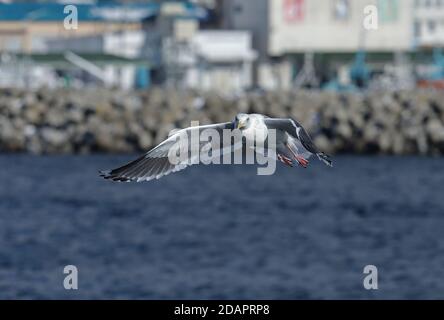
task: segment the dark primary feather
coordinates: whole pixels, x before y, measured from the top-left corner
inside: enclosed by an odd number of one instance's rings
[[[299,132],[299,138],[301,142],[301,143],[304,147],[306,149],[310,152],[316,154],[320,153],[319,152],[318,148],[316,147],[308,133],[305,130],[301,125],[301,129]]]
[[[318,158],[328,166],[333,167],[333,164],[331,158],[330,160],[330,156],[322,152],[317,154]]]

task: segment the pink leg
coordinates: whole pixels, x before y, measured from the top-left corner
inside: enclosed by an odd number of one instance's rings
[[[295,159],[299,164],[300,165],[305,168],[308,166],[309,162],[309,161],[300,156],[296,155],[290,147],[289,147],[287,143],[286,146],[290,151],[294,157]]]
[[[292,167],[293,166],[292,161],[292,160],[287,157],[284,156],[280,154],[277,155],[278,160],[287,165]]]

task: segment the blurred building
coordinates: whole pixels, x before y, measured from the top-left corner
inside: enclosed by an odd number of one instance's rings
[[[71,38],[59,37],[47,40],[46,42],[51,52],[62,52],[69,51],[78,54],[102,54],[114,56],[125,59],[134,63],[106,63],[100,71],[95,68],[89,68],[87,64],[78,59],[72,59],[70,62],[85,70],[97,70],[96,76],[102,80],[105,86],[117,86],[125,89],[136,88],[146,88],[153,82],[161,85],[166,79],[162,75],[165,68],[165,62],[163,58],[164,43],[170,38],[177,39],[177,41],[186,41],[199,27],[199,21],[206,18],[207,11],[190,3],[175,2],[171,1],[163,3],[150,3],[136,5],[140,8],[152,8],[149,15],[139,15],[138,29],[128,29],[105,31],[99,34],[85,35],[81,34]],[[124,13],[129,9],[137,6],[116,6],[115,9]]]
[[[164,65],[162,58],[164,43],[170,38],[185,42],[199,27],[199,21],[206,19],[208,10],[187,1],[170,1],[166,2],[150,1],[135,3],[84,1],[76,1],[75,6],[78,20],[76,29],[65,28],[64,21],[67,15],[65,8],[68,2],[0,3],[0,51],[2,55],[0,61],[0,85],[26,86],[33,85],[56,85],[55,78],[60,78],[62,85],[67,84],[117,86],[125,89],[139,87],[144,88],[150,85],[152,74],[155,79],[166,80],[155,76],[163,73]]]
[[[106,32],[137,30],[141,29],[141,21],[155,15],[158,9],[155,3],[121,5],[116,3],[98,4],[76,4],[78,20],[78,29],[65,29],[63,22],[67,15],[64,11],[65,4],[52,2],[40,2],[18,3],[13,2],[9,3],[0,3],[0,51],[31,53],[35,51],[44,51],[48,49],[45,44],[45,39],[62,37],[69,38],[88,35],[97,35]]]
[[[380,74],[393,73],[392,77],[402,82],[404,87],[407,83],[412,83],[410,79],[405,79],[409,73],[401,69],[410,67],[406,64],[402,67],[395,56],[408,53],[412,48],[413,5],[411,0],[332,0],[328,1],[316,0],[307,1],[301,0],[271,0],[270,5],[270,18],[269,55],[276,57],[286,57],[286,61],[292,61],[293,76],[297,85],[309,84],[333,86],[338,88],[351,85],[361,87],[370,85],[371,74]],[[366,16],[364,8],[372,5],[377,8],[377,29],[365,29],[363,22]]]
[[[410,50],[412,45],[412,25],[413,7],[410,0],[332,0],[328,1],[322,0],[270,0],[270,21],[269,54],[273,56],[280,56],[293,53],[314,52],[329,52],[333,53],[356,52],[363,46],[368,52],[389,52]],[[364,8],[372,4],[378,8],[378,25],[376,30],[366,30],[363,26],[363,21],[365,17]]]
[[[43,79],[62,79],[62,84],[96,85],[115,86],[123,88],[146,88],[152,84],[172,87],[235,92],[258,87],[271,90],[310,87],[340,90],[355,90],[374,87],[407,88],[415,85],[415,76],[426,77],[432,73],[434,79],[444,78],[444,55],[442,51],[429,49],[444,47],[444,0],[189,0],[132,2],[92,1],[77,3],[78,17],[78,30],[65,29],[63,22],[66,16],[62,2],[22,2],[0,3],[0,83],[40,84],[32,75],[53,74]],[[365,9],[368,5],[377,9],[377,28],[364,29]]]
[[[117,2],[95,3],[75,3],[77,22],[75,29],[66,28],[64,21],[70,12],[65,10],[67,4],[56,2],[40,2],[12,3],[0,3],[0,50],[1,54],[0,65],[0,86],[22,86],[95,85],[115,86],[125,88],[135,87],[138,68],[146,68],[148,61],[142,60],[137,52],[143,28],[143,21],[151,18],[157,14],[159,7],[157,3],[130,4],[123,5]]]
[[[210,1],[195,1],[206,6],[202,7],[186,2],[166,2],[161,4],[161,9],[157,17],[148,21],[145,25],[145,33],[151,35],[150,48],[157,48],[158,52],[152,52],[151,55],[156,57],[156,64],[153,70],[153,82],[177,88],[191,88],[201,90],[214,90],[224,93],[232,93],[244,90],[252,86],[252,63],[257,55],[252,48],[252,40],[249,32],[236,30],[206,29],[215,25],[211,20],[210,14],[206,7],[216,6]]]
[[[224,0],[224,10],[223,27],[252,31],[254,49],[258,51],[259,59],[255,69],[257,85],[271,89],[281,88],[286,89],[306,83],[317,86],[327,83],[332,80],[348,84],[354,75],[370,75],[370,69],[375,72],[384,72],[384,67],[402,60],[395,57],[409,53],[413,47],[413,0],[260,0],[256,1]],[[378,17],[378,28],[374,30],[367,30],[362,26],[365,17],[364,8],[370,5],[376,6]]]
[[[417,84],[422,87],[431,87],[440,89],[444,89],[444,6],[444,1],[440,0],[414,0],[414,46],[419,51],[427,51],[432,52],[432,64],[421,61],[417,67],[417,71],[420,80]]]
[[[242,91],[252,86],[252,64],[256,57],[256,53],[252,48],[252,41],[250,33],[243,31],[234,31],[209,30],[205,31],[199,31],[191,40],[191,58],[189,68],[186,69],[185,80],[186,86],[202,90],[209,90],[227,92],[233,93]]]
[[[419,47],[429,47],[436,46],[440,47],[444,46],[444,0],[414,0],[414,44]]]
[[[150,1],[142,3],[134,3],[102,2],[76,3],[78,14],[78,28],[74,30],[65,29],[63,22],[66,16],[64,3],[49,2],[0,4],[0,52],[4,53],[0,61],[1,73],[0,85],[32,86],[37,85],[57,85],[57,77],[62,85],[100,85],[124,88],[147,87],[152,83],[160,85],[226,92],[240,91],[252,86],[252,64],[256,56],[252,46],[252,40],[249,32],[234,30],[202,30],[202,28],[215,27],[215,15],[220,2],[208,0],[196,1]]]

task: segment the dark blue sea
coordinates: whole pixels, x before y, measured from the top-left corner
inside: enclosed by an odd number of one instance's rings
[[[196,166],[153,182],[143,183],[115,183],[101,179],[96,171],[117,167],[135,156],[52,156],[0,155],[0,298],[39,299],[272,299],[344,299],[444,298],[444,167],[442,158],[341,156],[335,157],[335,168],[328,168],[314,160],[307,169],[278,166],[276,174],[269,176],[256,176],[256,166]],[[378,269],[378,290],[366,290],[363,286],[363,267],[374,264]],[[78,269],[78,290],[64,290],[64,265],[75,265]]]

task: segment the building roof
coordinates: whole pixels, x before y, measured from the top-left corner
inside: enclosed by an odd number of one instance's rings
[[[111,22],[115,21],[122,22],[138,22],[156,16],[160,10],[160,4],[155,2],[122,4],[114,2],[106,2],[108,3],[86,4],[75,4],[78,14],[78,21],[84,21]],[[69,13],[64,13],[64,9],[68,4],[54,2],[36,3],[0,3],[0,21],[63,21]],[[184,2],[185,13],[184,18],[207,19],[207,14],[206,10],[193,4],[188,2]]]

